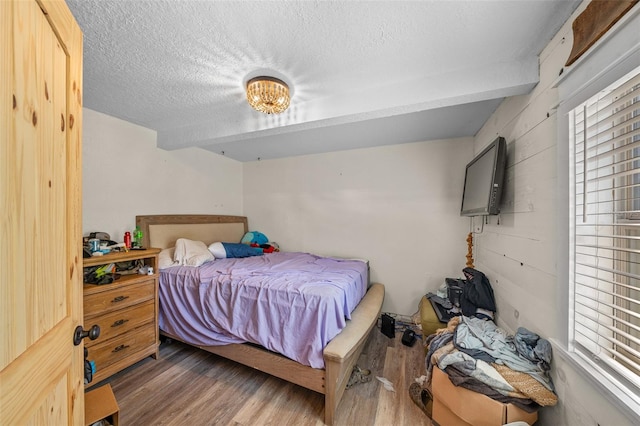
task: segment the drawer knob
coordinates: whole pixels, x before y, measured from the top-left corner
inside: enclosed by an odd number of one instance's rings
[[[129,345],[126,345],[122,344],[114,348],[113,353],[116,353],[125,349],[129,347]]]
[[[116,321],[110,326],[113,327],[117,327],[122,325],[129,321],[128,319],[121,319]]]
[[[129,296],[125,296],[121,295],[122,296],[118,296],[111,300],[112,303],[117,303],[125,300],[130,297]]]

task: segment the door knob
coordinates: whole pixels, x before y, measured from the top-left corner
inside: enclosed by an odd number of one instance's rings
[[[74,345],[79,345],[84,338],[89,337],[91,341],[98,338],[100,334],[100,328],[98,325],[94,325],[88,330],[83,330],[82,326],[77,326],[74,332],[73,341]]]

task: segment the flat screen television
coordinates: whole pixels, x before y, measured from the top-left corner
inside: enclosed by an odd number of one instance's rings
[[[499,206],[502,194],[503,184],[506,162],[506,140],[502,137],[498,137],[471,161],[466,166],[465,178],[461,210],[461,216],[495,215],[499,213]]]

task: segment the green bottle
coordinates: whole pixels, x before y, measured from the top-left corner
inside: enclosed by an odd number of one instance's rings
[[[143,236],[143,234],[139,226],[136,226],[135,230],[133,234],[134,239],[133,243],[133,247],[138,248],[142,248],[143,246],[142,242]]]

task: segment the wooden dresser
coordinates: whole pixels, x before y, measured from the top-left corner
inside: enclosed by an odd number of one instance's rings
[[[122,262],[140,260],[144,265],[153,267],[153,275],[123,274],[114,283],[97,285],[84,283],[83,290],[84,319],[85,329],[97,324],[100,328],[100,336],[95,340],[84,339],[85,346],[88,350],[88,359],[95,362],[96,371],[92,381],[87,387],[92,386],[148,356],[158,357],[158,275],[157,270],[159,249],[150,248],[145,250],[132,250],[128,252],[114,253],[96,257],[85,258],[83,264],[84,268]]]

